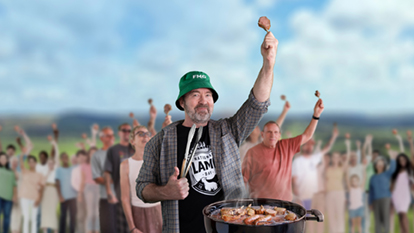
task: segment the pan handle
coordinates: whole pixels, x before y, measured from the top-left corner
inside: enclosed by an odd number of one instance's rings
[[[315,209],[310,209],[312,210],[307,210],[307,215],[310,214],[308,215],[312,215],[314,216],[305,216],[305,221],[312,221],[323,222],[324,220],[324,216],[320,211]]]

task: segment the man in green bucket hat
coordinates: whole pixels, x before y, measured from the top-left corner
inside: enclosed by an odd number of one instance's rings
[[[185,119],[175,122],[164,128],[147,143],[144,154],[144,162],[137,179],[136,192],[138,197],[145,202],[162,202],[163,232],[173,233],[182,233],[189,232],[194,233],[205,232],[202,210],[207,205],[220,200],[238,198],[247,196],[241,170],[239,147],[257,125],[270,104],[269,99],[273,81],[273,72],[277,50],[278,42],[271,32],[267,32],[261,47],[261,53],[263,57],[263,65],[248,98],[235,115],[229,118],[217,120],[210,119],[215,103],[218,99],[218,93],[213,87],[207,74],[200,71],[192,71],[187,73],[180,79],[178,97],[175,104],[177,108],[185,112]],[[180,176],[180,168],[183,173],[188,155],[195,151],[192,158],[188,172],[184,177]],[[198,132],[203,127],[200,138],[196,145]],[[196,129],[195,133],[191,128],[194,124]],[[188,152],[187,147],[191,148]]]

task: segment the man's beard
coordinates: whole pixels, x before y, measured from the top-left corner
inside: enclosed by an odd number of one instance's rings
[[[194,123],[205,123],[209,121],[211,116],[211,113],[209,108],[208,105],[206,105],[200,104],[195,107],[194,110],[190,109],[186,104],[184,101],[184,107],[185,111],[190,118]],[[197,109],[201,107],[203,107],[207,109],[207,112],[204,112],[200,113],[196,112]]]

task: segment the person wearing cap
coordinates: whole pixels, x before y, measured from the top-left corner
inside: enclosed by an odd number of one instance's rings
[[[263,65],[248,98],[233,117],[217,120],[210,119],[215,103],[218,99],[218,94],[211,84],[209,76],[205,72],[195,71],[186,73],[180,80],[179,86],[180,90],[176,103],[177,108],[185,112],[185,119],[171,124],[164,128],[147,143],[144,153],[144,162],[137,179],[136,192],[138,197],[145,202],[151,203],[161,201],[163,220],[163,232],[176,233],[192,232],[191,233],[205,232],[202,210],[206,205],[225,199],[232,199],[246,196],[241,169],[241,164],[239,148],[242,143],[257,125],[270,104],[269,98],[273,81],[273,70],[277,51],[278,41],[270,31],[265,37],[261,47],[261,53],[263,57]],[[198,130],[202,125],[203,129],[200,140],[197,145],[190,145],[190,154],[195,147],[195,153],[188,174],[182,179],[179,175],[187,145],[188,135],[193,124],[195,124],[197,128],[193,141],[195,143]]]

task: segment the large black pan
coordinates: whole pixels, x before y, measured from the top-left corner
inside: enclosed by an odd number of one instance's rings
[[[203,209],[205,229],[207,233],[250,233],[254,232],[267,233],[303,233],[305,228],[305,221],[312,221],[323,222],[324,218],[323,214],[317,210],[305,210],[305,208],[300,205],[290,202],[280,200],[260,198],[258,199],[241,199],[227,200],[213,203],[207,206]],[[222,220],[218,220],[210,216],[213,211],[225,207],[233,207],[248,206],[250,203],[254,206],[266,205],[282,207],[297,214],[298,218],[296,221],[288,223],[283,223],[270,226],[256,226],[244,225],[228,223]]]

